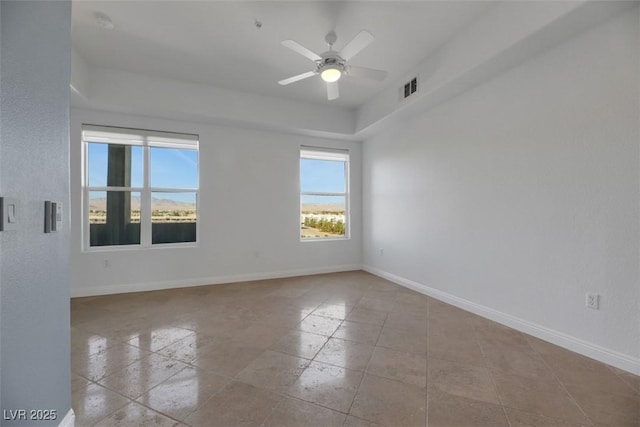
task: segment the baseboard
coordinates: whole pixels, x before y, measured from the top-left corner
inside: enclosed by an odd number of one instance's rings
[[[62,420],[59,425],[59,427],[74,427],[75,421],[75,415],[73,409],[70,409],[66,415]]]
[[[640,359],[621,353],[606,348],[574,337],[569,335],[505,313],[478,304],[411,280],[396,275],[371,266],[364,265],[362,269],[370,273],[439,300],[520,331],[575,352],[640,376]]]
[[[221,276],[217,276],[177,280],[146,282],[142,283],[126,284],[92,287],[71,289],[71,298],[127,293],[179,288],[210,285],[239,282],[272,279],[319,274],[359,270],[363,267],[359,264],[352,265],[342,265],[303,269],[266,272]]]

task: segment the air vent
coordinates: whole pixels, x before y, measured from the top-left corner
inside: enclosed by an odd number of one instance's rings
[[[400,90],[401,94],[401,99],[405,99],[409,97],[413,94],[417,92],[418,87],[418,83],[417,76],[406,82]]]

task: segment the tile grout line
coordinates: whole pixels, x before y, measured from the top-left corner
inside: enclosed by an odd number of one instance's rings
[[[374,352],[385,324],[388,318],[388,310],[386,315],[377,337],[374,346],[373,344],[374,349],[366,365],[361,377],[350,405],[347,411],[347,415],[349,415],[358,395],[360,391],[360,388],[367,372],[369,366],[373,357],[373,352]],[[345,421],[346,423],[346,418]]]
[[[536,354],[553,374],[555,380],[567,394],[572,402],[576,405],[585,418],[590,424],[592,426],[596,425],[594,423],[574,397],[572,393],[570,393],[568,389],[558,375],[555,369],[548,363],[543,354],[537,351],[534,347],[529,344],[527,340],[527,344],[534,354]]]
[[[494,377],[489,367],[484,349],[478,338],[477,331],[477,326],[475,323],[473,326],[474,339],[479,348],[483,358],[485,364],[484,368],[488,374],[494,387],[495,393],[499,401],[502,411],[509,426],[513,427],[510,419],[508,415],[498,387]]]
[[[611,371],[624,383],[625,383],[636,396],[640,398],[640,387],[637,389],[631,384],[625,376],[618,372],[613,367],[609,365],[605,365]],[[635,376],[638,377],[640,380],[640,376]],[[629,375],[634,375],[635,377],[634,373]]]

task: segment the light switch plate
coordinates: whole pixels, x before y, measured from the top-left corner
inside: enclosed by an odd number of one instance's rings
[[[15,230],[18,228],[19,208],[17,199],[13,198],[5,197],[0,197],[0,212],[2,219],[0,222],[0,231],[6,231]]]

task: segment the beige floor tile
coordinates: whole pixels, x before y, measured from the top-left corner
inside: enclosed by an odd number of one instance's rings
[[[457,396],[481,401],[489,403],[500,404],[494,384],[486,368],[437,359],[429,359],[428,364],[428,382],[429,386],[442,392]]]
[[[338,328],[342,322],[341,320],[318,316],[311,314],[304,319],[296,328],[297,330],[327,336],[331,336]]]
[[[426,311],[424,316],[418,316],[401,312],[390,312],[384,325],[387,328],[393,328],[411,332],[418,335],[426,335],[428,326],[427,322]]]
[[[363,292],[356,289],[350,290],[351,289],[346,289],[335,288],[334,293],[336,294],[328,296],[322,304],[344,304],[350,306],[352,308],[356,306],[363,296]]]
[[[400,288],[397,293],[394,297],[393,300],[398,303],[405,306],[418,308],[424,311],[426,317],[428,307],[429,297],[414,291]]]
[[[386,320],[388,312],[355,307],[349,314],[346,319],[353,322],[358,322],[372,324],[382,326]]]
[[[571,392],[576,391],[590,391],[596,389],[602,392],[617,394],[638,396],[638,392],[631,387],[631,385],[626,382],[606,365],[602,363],[583,356],[571,354],[571,357],[543,356],[545,360],[552,368],[562,383],[566,385],[567,389]]]
[[[89,426],[107,417],[130,402],[130,400],[114,392],[94,383],[89,383],[72,391],[72,407],[76,416],[75,426]]]
[[[98,334],[85,331],[71,326],[71,332],[70,336],[71,340],[71,353],[76,356],[87,357],[103,352],[108,347],[115,344],[120,343],[119,341],[111,340]]]
[[[372,345],[339,339],[340,338],[330,338],[314,359],[316,361],[354,370],[362,371],[366,368],[374,348]]]
[[[167,328],[151,328],[147,331],[128,341],[127,344],[138,347],[151,352],[156,352],[184,338],[195,335],[193,331],[181,328],[171,327]]]
[[[381,425],[359,418],[355,417],[351,415],[348,415],[343,426],[344,427],[376,427]]]
[[[173,427],[181,424],[139,404],[133,402],[119,410],[109,417],[100,422],[95,425],[97,427],[129,427],[133,426],[140,427]]]
[[[325,427],[342,427],[346,416],[344,414],[303,401],[287,397],[282,400],[265,423],[263,427],[316,427],[320,426]]]
[[[76,353],[71,353],[71,371],[77,374],[93,381],[97,381],[149,355],[150,353],[142,349],[125,344],[115,344],[98,353],[88,356]]]
[[[273,345],[286,334],[289,330],[284,327],[274,327],[273,325],[260,323],[252,323],[252,324],[236,333],[232,337],[233,341],[250,345],[256,347],[266,349]]]
[[[428,341],[427,354],[429,358],[441,359],[471,365],[484,367],[486,364],[481,348],[475,339],[474,335],[465,338],[464,334],[459,335],[454,332],[447,335],[440,333],[429,334]]]
[[[378,339],[377,346],[387,348],[398,351],[416,354],[421,356],[425,356],[427,351],[427,339],[426,335],[417,335],[411,332],[390,328],[385,327],[384,326]]]
[[[451,317],[429,317],[428,326],[429,336],[447,337],[477,341],[475,338],[476,334],[476,324],[470,317],[449,316]]]
[[[457,427],[463,426],[468,427],[497,427],[502,426],[509,427],[509,423],[505,415],[503,408],[499,405],[452,395],[438,391],[430,391],[428,394],[428,411],[427,418],[429,427],[442,427],[446,426]]]
[[[136,401],[157,411],[178,420],[183,420],[216,393],[226,386],[232,380],[201,369],[192,367],[187,367],[137,398]]]
[[[625,371],[612,367],[611,366],[612,371],[618,375],[621,379],[637,392],[640,393],[640,376],[635,375]]]
[[[215,318],[207,320],[198,320],[196,325],[194,326],[195,332],[202,336],[206,336],[217,339],[231,339],[238,335],[238,333],[252,326],[253,322],[247,318],[237,317],[227,317],[225,316],[219,319]]]
[[[289,329],[293,328],[301,322],[310,312],[297,310],[287,306],[287,308],[263,315],[256,320],[256,322],[274,329]]]
[[[387,296],[383,295],[369,296],[365,293],[365,295],[358,303],[355,308],[378,311],[388,312],[391,310],[396,308],[396,303]]]
[[[507,348],[492,348],[483,347],[483,351],[488,368],[492,371],[500,372],[534,378],[542,378],[555,379],[556,375],[542,358],[535,353],[530,351],[526,352],[521,351],[519,346],[514,350]]]
[[[294,284],[283,286],[271,292],[269,295],[274,296],[279,296],[289,298],[293,298],[300,297],[309,291],[309,287],[299,287]]]
[[[233,426],[256,427],[261,426],[271,414],[282,397],[278,395],[251,385],[239,382],[232,382],[211,398],[203,405],[185,419],[185,423],[192,426],[215,427],[228,427]]]
[[[311,362],[296,381],[287,392],[290,396],[296,397],[309,402],[341,412],[347,412],[356,393],[362,377],[363,373],[317,362]]]
[[[332,336],[335,338],[339,338],[371,345],[375,345],[382,329],[382,327],[374,324],[362,323],[351,321],[344,321]]]
[[[247,366],[261,354],[264,352],[263,347],[255,347],[249,344],[236,342],[231,339],[216,339],[213,344],[202,349],[199,356],[192,362],[192,364],[206,370],[212,371],[224,376],[233,377]]]
[[[218,341],[212,338],[199,334],[195,334],[195,333],[165,347],[158,352],[158,354],[186,363],[192,363],[202,355],[213,348]]]
[[[387,426],[425,426],[426,393],[423,388],[365,374],[350,411],[351,415]]]
[[[85,387],[92,382],[89,380],[76,374],[72,373],[71,374],[71,390],[72,394],[76,391],[81,389]]]
[[[511,408],[504,408],[511,426],[512,427],[586,427],[591,424],[585,424],[573,423],[565,420],[553,419],[542,416],[521,411]]]
[[[353,406],[355,413],[346,417],[345,426],[372,426],[375,421],[393,426],[412,423],[424,427],[426,394],[439,405],[429,407],[429,425],[448,423],[470,425],[505,422],[494,411],[498,401],[504,403],[513,427],[523,425],[548,425],[573,427],[581,425],[614,426],[635,425],[640,397],[640,378],[402,287],[361,271],[76,299],[71,300],[72,401],[81,426],[102,420],[103,425],[171,424],[184,417],[195,425],[259,425],[269,418],[271,424],[299,424],[343,411],[324,423],[331,425]],[[125,395],[135,396],[139,392],[142,405],[129,405]],[[260,385],[255,387],[243,382],[227,383],[242,371],[242,379]],[[273,412],[283,393],[293,396]],[[284,360],[295,360],[308,366],[302,370]],[[366,374],[345,367],[368,370]]]
[[[428,300],[428,314],[430,318],[434,318],[452,320],[460,320],[464,319],[471,320],[472,318],[472,314],[456,307],[438,300],[432,298]]]
[[[107,310],[98,306],[98,301],[94,297],[91,301],[87,301],[83,303],[77,303],[76,300],[89,300],[86,298],[81,298],[79,299],[73,299],[70,309],[70,318],[73,325],[80,327],[80,325],[91,322],[98,322],[102,320],[109,319],[114,316],[114,312],[110,310]]]
[[[560,357],[564,356],[570,358],[577,353],[575,353],[535,337],[529,335],[525,335],[525,339],[526,339],[529,345],[534,351],[542,356],[546,359],[546,356]]]
[[[235,377],[238,380],[259,387],[279,392],[284,392],[290,387],[299,376],[308,364],[309,360],[273,351],[267,350],[258,357]]]
[[[276,343],[270,347],[271,350],[280,352],[307,359],[313,359],[327,341],[328,337],[300,331],[296,330],[291,330]]]
[[[154,321],[144,318],[138,313],[124,313],[112,312],[111,317],[98,319],[87,322],[77,325],[78,328],[86,331],[95,333],[113,340],[121,342],[126,342],[145,332],[150,328],[154,326]]]
[[[311,314],[319,316],[343,320],[345,319],[353,308],[353,305],[342,303],[335,302],[337,303],[324,303],[318,306]]]
[[[425,388],[427,381],[427,359],[418,355],[399,352],[376,346],[366,371],[368,373],[390,379],[395,380]]]
[[[498,372],[492,372],[492,376],[497,386],[498,392],[504,406],[543,416],[580,424],[588,423],[583,413],[561,384],[557,381],[544,378],[536,379],[529,377],[505,374]]]
[[[188,365],[181,362],[153,353],[151,355],[133,363],[123,369],[100,380],[99,384],[116,391],[132,399],[135,399],[144,393],[180,371]]]
[[[531,352],[532,350],[524,334],[518,331],[485,319],[476,321],[476,336],[479,343],[483,348],[489,348],[500,349],[504,348],[512,350],[519,350],[523,352]]]
[[[595,392],[592,390],[581,390],[579,391],[571,391],[572,395],[593,423],[597,425],[603,425],[619,427],[636,427],[640,426],[640,396],[621,395],[610,393],[604,393],[600,391]]]

